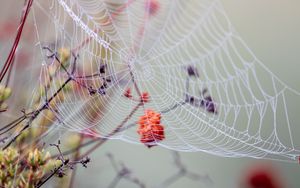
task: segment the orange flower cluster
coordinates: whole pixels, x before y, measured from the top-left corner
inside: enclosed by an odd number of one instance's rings
[[[138,131],[137,131],[140,136],[141,136],[140,141],[145,144],[149,148],[156,145],[155,142],[164,140],[165,139],[164,132],[164,127],[160,124],[161,118],[161,114],[154,111],[150,109],[149,109],[145,111],[145,115],[141,116],[138,123],[139,125]]]

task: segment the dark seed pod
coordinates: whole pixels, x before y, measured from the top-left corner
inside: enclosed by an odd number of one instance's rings
[[[197,69],[196,68],[196,67],[189,65],[187,68],[187,72],[189,76],[199,77],[199,74]]]

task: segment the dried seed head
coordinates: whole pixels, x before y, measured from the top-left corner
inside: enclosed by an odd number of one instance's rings
[[[106,70],[106,64],[102,64],[104,65],[100,65],[99,70],[100,74],[104,74]]]
[[[196,67],[189,65],[187,68],[187,72],[190,77],[192,77],[193,76],[198,78],[199,76],[198,69],[197,71]]]

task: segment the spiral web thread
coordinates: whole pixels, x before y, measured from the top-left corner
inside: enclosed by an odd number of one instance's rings
[[[62,47],[68,47],[80,55],[77,64],[76,74],[89,75],[98,71],[102,64],[107,64],[106,78],[113,79],[106,90],[106,94],[89,96],[86,90],[81,90],[75,94],[71,92],[64,93],[64,100],[55,107],[56,121],[54,127],[58,129],[79,132],[93,129],[92,136],[105,137],[127,116],[136,103],[123,96],[124,91],[128,88],[134,88],[130,75],[128,65],[129,63],[137,85],[140,90],[149,92],[151,100],[133,116],[122,131],[109,138],[118,139],[133,143],[140,143],[135,124],[145,109],[151,109],[162,113],[162,124],[165,128],[166,139],[156,144],[179,151],[201,151],[227,157],[243,157],[264,158],[297,162],[300,153],[297,149],[300,145],[295,142],[299,129],[289,116],[294,111],[287,108],[295,103],[294,98],[299,99],[299,94],[281,81],[260,62],[243,41],[230,22],[219,0],[182,1],[178,0],[167,1],[154,1],[159,3],[153,14],[149,14],[149,6],[152,1],[139,1],[129,0],[125,1],[75,0],[55,0],[45,2],[35,1],[33,12],[38,42],[37,50],[42,56],[36,60],[41,67],[40,80],[44,80],[48,67],[53,62],[45,57],[45,51],[41,48],[47,45],[55,51]],[[217,113],[213,114],[186,101],[185,96],[194,96],[196,100],[204,100],[201,93],[204,89],[208,91],[217,107]],[[186,70],[187,66],[193,66],[199,72],[199,77],[189,77]],[[95,87],[99,84],[99,77],[91,77],[81,80]],[[54,86],[47,90],[47,95],[51,96],[60,87]],[[43,18],[48,21],[39,22]],[[53,80],[52,82],[64,82]]]

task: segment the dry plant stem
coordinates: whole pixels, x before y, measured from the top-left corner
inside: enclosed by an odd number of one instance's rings
[[[5,85],[5,87],[8,87],[10,80],[10,79],[12,72],[13,67],[15,60],[15,56],[12,61],[12,64],[9,68],[7,77]]]
[[[168,187],[173,184],[181,178],[185,177],[193,180],[203,182],[201,183],[206,183],[208,186],[214,184],[208,175],[202,175],[198,174],[188,171],[187,167],[184,165],[178,152],[173,152],[173,156],[175,165],[178,169],[176,173],[172,175],[164,181],[161,183],[161,187]]]
[[[7,145],[3,147],[3,150],[7,149],[23,132],[29,128],[31,124],[42,111],[48,108],[48,104],[60,93],[63,89],[72,79],[72,77],[69,77],[55,93],[44,103],[44,105],[37,110],[33,112],[33,113],[30,117],[28,121],[24,127],[7,143]],[[24,121],[26,119],[25,117]]]
[[[48,181],[52,177],[56,174],[60,177],[64,177],[65,173],[64,172],[64,168],[74,169],[75,165],[80,164],[84,165],[82,166],[86,168],[87,168],[87,164],[90,162],[90,158],[86,157],[85,159],[70,161],[69,159],[65,158],[61,151],[60,146],[60,141],[58,141],[58,144],[50,144],[50,146],[55,146],[57,149],[60,155],[56,158],[62,162],[62,164],[58,167],[56,168],[48,175],[45,176],[47,177],[39,182],[38,183],[36,187],[40,187]]]
[[[106,136],[106,138],[101,139],[96,145],[91,148],[86,152],[82,155],[81,156],[80,158],[83,158],[89,155],[96,149],[106,142],[108,139],[110,137],[119,132],[122,128],[130,119],[134,114],[143,104],[141,101],[140,103],[139,103],[134,107],[130,113],[116,128],[110,133]]]
[[[39,188],[40,187],[43,185],[49,180],[56,174],[60,172],[59,171],[65,166],[68,165],[69,161],[70,160],[65,160],[64,156],[61,152],[61,150],[59,146],[60,142],[59,140],[58,143],[59,144],[50,144],[50,146],[55,146],[57,149],[60,155],[59,155],[58,159],[61,160],[62,164],[58,167],[57,167],[43,180],[39,182],[39,183],[35,186]]]
[[[122,178],[122,175],[118,174],[117,174],[111,182],[107,188],[115,188]]]
[[[121,167],[121,169],[119,169],[117,164],[114,158],[111,154],[109,154],[107,155],[109,159],[112,166],[116,172],[117,173],[113,180],[110,183],[108,187],[109,188],[115,188],[122,179],[126,180],[135,184],[141,188],[145,188],[145,184],[136,177],[132,176],[132,174],[131,170],[126,167],[122,162]]]
[[[81,149],[94,143],[97,141],[103,140],[103,138],[100,138],[96,140],[91,140],[78,146],[74,148],[63,152],[63,155],[68,155],[72,154],[78,150],[79,149]],[[54,155],[50,158],[56,158],[60,155],[56,154],[58,155]]]
[[[0,134],[1,135],[7,132],[7,130],[10,130],[21,122],[28,117],[26,115],[22,115],[22,116],[18,118],[6,125],[1,128],[0,127],[0,131],[1,133]],[[2,133],[1,131],[5,131],[3,132]]]
[[[13,123],[12,126],[11,126],[7,129],[5,131],[1,132],[1,136],[2,135],[8,132],[14,128],[20,123],[26,119],[26,117],[23,117],[17,121],[14,121],[14,125]]]
[[[38,188],[45,184],[48,180],[50,180],[56,173],[57,175],[57,173],[64,165],[65,164],[61,164],[59,167],[55,168],[53,172],[45,179],[37,185],[36,184],[36,188]]]
[[[161,111],[160,113],[163,114],[167,113],[173,110],[182,105],[184,105],[188,103],[186,101],[182,101],[178,103],[177,103],[174,105],[166,109]]]
[[[123,169],[123,174],[122,172],[122,168],[119,172],[116,162],[111,154],[109,154],[107,155],[109,159],[112,166],[116,172],[117,174],[114,178],[110,183],[108,186],[108,188],[113,188],[117,186],[117,185],[125,174],[126,174],[126,172],[130,172],[128,171],[125,172]]]
[[[75,165],[74,168],[71,172],[71,177],[70,181],[69,188],[72,188],[74,184],[76,174],[76,170],[77,168]],[[78,148],[76,151],[75,155],[74,156],[74,161],[77,161],[79,159],[80,153],[80,148]],[[84,139],[84,137],[82,134],[80,135],[79,146],[82,144],[82,143]]]
[[[1,83],[4,77],[11,66],[12,66],[15,55],[16,50],[18,46],[22,33],[26,20],[30,11],[31,5],[32,7],[33,0],[28,0],[27,2],[25,11],[22,12],[22,16],[19,27],[18,26],[18,31],[16,36],[15,39],[14,43],[11,49],[8,57],[7,58],[3,68],[2,69],[0,73],[0,83]]]
[[[171,176],[167,179],[161,184],[161,187],[168,187],[174,183],[179,179],[184,176],[184,172],[182,171],[180,171],[175,174]]]

